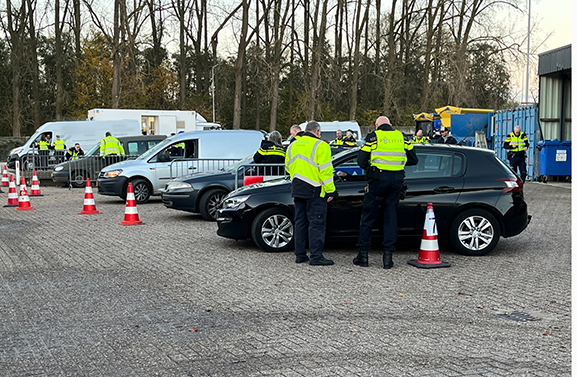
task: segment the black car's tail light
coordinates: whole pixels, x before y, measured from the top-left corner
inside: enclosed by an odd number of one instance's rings
[[[502,191],[503,193],[514,192],[512,193],[518,192],[522,192],[523,188],[523,183],[521,179],[517,178],[501,178],[496,180],[498,182],[503,182],[507,185],[506,186]]]

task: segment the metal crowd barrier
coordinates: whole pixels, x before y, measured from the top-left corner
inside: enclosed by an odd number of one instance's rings
[[[252,163],[239,166],[235,171],[235,189],[244,186],[245,181],[245,177],[262,177],[262,181],[285,177],[289,175],[288,174],[285,168],[285,164],[262,164]]]
[[[170,180],[177,179],[177,178],[202,172],[223,170],[238,161],[240,159],[176,159],[170,162]]]
[[[93,156],[88,156],[72,160],[71,159],[67,165],[68,177],[68,182],[74,187],[84,187],[87,178],[90,178],[92,186],[97,186],[97,179],[101,170],[105,167],[115,163],[138,157],[138,155],[117,156],[117,155],[104,157],[97,155]]]

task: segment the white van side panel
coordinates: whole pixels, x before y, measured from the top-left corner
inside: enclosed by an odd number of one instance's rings
[[[155,134],[169,136],[173,133],[177,133],[184,130],[186,132],[202,130],[202,127],[198,128],[196,124],[206,122],[206,119],[195,111],[175,110],[157,110],[135,109],[92,109],[88,111],[88,120],[92,121],[101,120],[133,119],[141,123],[143,117],[150,117],[155,118]],[[177,122],[179,122],[179,127],[177,130]],[[181,127],[184,122],[184,128]]]

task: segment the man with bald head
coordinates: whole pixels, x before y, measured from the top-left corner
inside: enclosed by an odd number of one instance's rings
[[[524,184],[527,175],[526,162],[526,152],[529,147],[528,136],[521,131],[521,127],[518,125],[514,127],[514,131],[507,136],[503,148],[509,150],[507,157],[513,170],[517,173],[518,170]]]
[[[357,266],[368,267],[368,254],[371,244],[371,236],[374,222],[379,212],[380,205],[384,205],[383,224],[383,268],[388,269],[393,267],[392,255],[395,250],[395,245],[397,238],[397,209],[403,187],[405,174],[404,169],[405,165],[411,166],[418,164],[418,158],[412,144],[404,140],[404,136],[400,131],[393,129],[388,118],[380,115],[375,122],[377,129],[366,136],[364,144],[359,151],[358,162],[359,166],[365,170],[368,182],[368,189],[365,194],[363,201],[358,242],[358,256],[352,261]]]

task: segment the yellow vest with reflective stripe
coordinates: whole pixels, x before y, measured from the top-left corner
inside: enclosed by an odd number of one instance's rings
[[[115,138],[111,136],[108,136],[101,140],[100,151],[101,156],[113,155],[124,155],[124,150],[122,146],[119,141]]]
[[[65,142],[62,140],[55,140],[54,143],[54,149],[57,150],[61,150],[65,149]]]
[[[338,139],[338,138],[334,140],[332,144],[334,146],[343,146],[344,144],[344,138]]]
[[[525,141],[527,140],[527,135],[522,132],[520,132],[519,136],[515,136],[514,131],[507,136],[505,142],[509,142],[509,145],[514,148],[512,148],[511,151],[514,152],[524,151],[524,149],[526,145]]]
[[[429,139],[425,136],[424,136],[420,138],[416,138],[418,137],[414,136],[412,141],[410,142],[415,143],[428,143],[429,141]]]
[[[300,137],[291,144],[286,153],[285,161],[286,169],[290,174],[291,180],[297,179],[301,180],[314,187],[321,187],[321,193],[320,197],[324,197],[326,193],[331,193],[336,190],[333,180],[333,170],[330,146],[323,141],[316,138],[305,135]]]
[[[371,165],[376,167],[378,169],[388,171],[399,171],[403,170],[407,160],[405,149],[408,150],[414,149],[411,143],[405,141],[402,133],[398,130],[388,131],[376,130],[375,132],[377,139],[374,143],[365,143],[361,150],[371,153]]]
[[[38,142],[39,148],[39,150],[47,150],[49,149],[49,145],[51,145],[46,141],[40,141]]]
[[[281,147],[279,147],[275,145],[274,145],[269,148],[265,149],[261,147],[260,149],[259,147],[258,153],[264,156],[280,156],[284,158],[285,156],[285,150]]]

